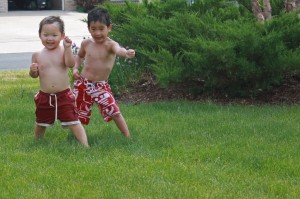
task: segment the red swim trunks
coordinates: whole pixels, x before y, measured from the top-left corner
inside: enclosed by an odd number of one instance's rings
[[[112,116],[117,115],[115,114],[120,114],[119,108],[112,94],[111,89],[107,81],[90,81],[85,78],[81,77],[80,79],[75,81],[74,86],[74,92],[76,99],[76,103],[79,115],[79,118],[82,124],[88,124],[90,119],[92,106],[94,102],[96,103],[103,118],[106,123],[112,120]]]
[[[76,124],[80,124],[78,117],[77,109],[75,103],[75,96],[69,88],[65,90],[57,93],[51,94],[40,91],[35,95],[34,99],[36,106],[36,124],[40,126],[49,126],[53,124],[57,119],[61,121],[61,125],[64,126],[72,125]]]

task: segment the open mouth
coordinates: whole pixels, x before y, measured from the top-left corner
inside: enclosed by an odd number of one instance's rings
[[[101,41],[105,39],[102,37],[96,37],[95,40],[97,41]]]

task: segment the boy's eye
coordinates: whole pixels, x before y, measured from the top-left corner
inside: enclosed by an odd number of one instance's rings
[[[57,37],[58,35],[57,34],[51,35],[47,34],[44,34],[42,35],[46,37],[50,36]]]
[[[104,31],[104,28],[91,28],[92,31],[96,31],[99,30],[100,31]]]

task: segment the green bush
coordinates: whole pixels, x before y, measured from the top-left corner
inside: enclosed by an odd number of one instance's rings
[[[161,49],[157,52],[153,52],[153,55],[150,53],[147,54],[151,57],[149,58],[155,62],[156,63],[152,65],[153,70],[157,77],[157,79],[162,87],[167,87],[170,83],[170,81],[176,83],[181,82],[182,76],[181,78],[184,68],[182,60],[183,56],[179,53],[173,56],[172,53],[164,49]]]
[[[137,59],[132,59],[128,60],[123,58],[117,57],[116,59],[115,66],[110,76],[109,80],[113,93],[118,94],[124,91],[129,83],[136,83],[142,75],[142,71],[143,71],[139,66]]]
[[[250,11],[241,8],[242,5],[223,0],[196,1],[192,6],[188,6],[185,0],[175,0],[152,3],[146,1],[142,4],[134,4],[127,2],[125,6],[113,6],[109,4],[104,5],[110,12],[113,19],[114,27],[112,37],[124,45],[137,50],[137,62],[142,65],[141,70],[146,68],[154,75],[161,86],[165,87],[179,83],[186,83],[194,80],[201,81],[201,84],[196,84],[192,90],[199,92],[205,91],[210,92],[218,92],[235,96],[255,95],[262,90],[269,90],[274,84],[279,84],[285,74],[299,72],[299,53],[300,33],[299,18],[296,13],[281,13],[273,19],[263,24],[257,22]]]
[[[293,50],[299,47],[300,41],[300,35],[299,37],[300,29],[300,24],[299,17],[296,17],[300,14],[300,10],[297,10],[299,11],[288,13],[282,12],[279,16],[273,17],[272,21],[268,23],[265,24],[267,30],[270,31],[275,31],[280,35],[282,40],[287,47],[289,49]]]
[[[83,12],[87,12],[92,9],[99,4],[101,4],[105,2],[107,0],[74,0],[76,1],[77,9],[78,11]]]
[[[279,15],[281,13],[284,8],[284,1],[282,0],[270,0],[270,2],[272,10],[272,15]],[[251,4],[251,0],[237,0],[238,3],[241,8],[244,8],[247,9],[250,13],[252,9]],[[263,5],[263,1],[261,0],[260,3],[260,5]]]
[[[203,26],[207,33],[201,35],[196,38],[189,38],[189,48],[186,48],[186,60],[197,69],[187,76],[199,75],[193,78],[202,78],[208,90],[215,91],[221,91],[234,96],[254,95],[261,90],[268,90],[273,84],[278,84],[288,69],[288,62],[284,62],[284,57],[290,57],[289,48],[283,40],[283,35],[280,30],[275,31],[269,28],[267,24],[261,24],[251,21],[228,21],[208,26]]]

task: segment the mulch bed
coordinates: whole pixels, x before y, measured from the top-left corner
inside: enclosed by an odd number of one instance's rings
[[[115,96],[117,100],[126,103],[133,103],[135,104],[140,103],[162,101],[184,100],[193,101],[210,101],[223,104],[230,104],[230,103],[250,105],[253,104],[266,104],[279,105],[285,104],[289,105],[296,104],[300,104],[300,76],[286,76],[283,82],[280,86],[275,87],[271,90],[260,94],[254,98],[231,98],[227,96],[223,96],[202,94],[194,95],[185,91],[187,86],[183,85],[172,88],[160,88],[151,78],[146,80],[142,80],[134,85],[130,85],[127,90],[123,93]]]

